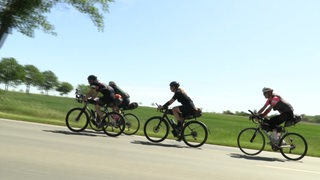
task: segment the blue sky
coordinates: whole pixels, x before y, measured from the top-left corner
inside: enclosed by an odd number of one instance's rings
[[[109,13],[105,14],[105,27],[103,32],[99,32],[88,17],[72,9],[60,6],[52,10],[48,17],[49,21],[54,25],[58,36],[53,36],[37,30],[33,39],[14,31],[9,36],[0,51],[0,58],[7,57],[14,57],[21,65],[30,64],[35,65],[40,71],[51,70],[56,74],[59,80],[71,83],[75,87],[79,84],[86,84],[87,75],[94,74],[102,81],[115,81],[131,95],[131,100],[147,106],[154,102],[163,104],[173,96],[169,89],[169,83],[174,80],[179,82],[193,100],[197,106],[211,112],[221,112],[225,110],[238,111],[244,111],[261,108],[265,101],[261,91],[263,87],[270,87],[293,105],[296,114],[320,115],[318,104],[320,98],[319,93],[320,37],[320,1],[314,0],[303,1],[293,0],[262,0],[258,1],[248,0],[201,0],[197,1],[173,0],[118,0],[110,5]],[[38,91],[35,87],[31,91]]]

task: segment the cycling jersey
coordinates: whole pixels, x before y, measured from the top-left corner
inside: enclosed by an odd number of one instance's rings
[[[276,110],[280,112],[281,113],[293,111],[293,108],[290,103],[286,102],[284,99],[277,95],[274,96],[270,99],[267,100],[265,105],[271,105],[273,106],[273,110]]]
[[[98,81],[95,81],[90,84],[90,87],[103,94],[103,97],[101,98],[99,98],[99,102],[97,102],[101,105],[113,103],[115,102],[115,93],[113,88],[112,87]]]
[[[193,102],[189,96],[180,89],[177,89],[173,97],[172,98],[172,99],[177,100],[178,100],[178,103],[179,101],[182,105],[191,110],[196,110],[195,106]]]

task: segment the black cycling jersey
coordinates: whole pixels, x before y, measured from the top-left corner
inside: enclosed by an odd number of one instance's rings
[[[177,89],[173,97],[172,98],[172,99],[177,100],[184,106],[187,108],[189,108],[195,110],[196,110],[196,108],[193,102],[189,96],[184,92],[180,89]]]
[[[103,97],[99,98],[99,100],[98,104],[102,105],[106,104],[110,104],[115,102],[115,93],[113,88],[112,87],[98,81],[96,81],[92,83],[91,82],[90,87],[103,94]]]

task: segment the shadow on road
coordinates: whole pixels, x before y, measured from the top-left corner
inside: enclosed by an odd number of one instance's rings
[[[230,157],[242,159],[253,160],[263,161],[274,162],[274,161],[281,162],[285,162],[285,160],[277,158],[264,157],[258,156],[251,156],[240,154],[239,154],[234,153],[230,154]]]
[[[102,132],[92,131],[74,132],[62,130],[43,130],[44,132],[48,132],[61,134],[70,135],[75,135],[88,136],[95,137],[99,136],[103,136],[106,135]]]
[[[158,143],[154,143],[146,141],[144,141],[136,140],[130,143],[137,144],[145,145],[156,146],[168,147],[181,148],[190,148],[187,146],[183,146],[175,144],[170,144]]]

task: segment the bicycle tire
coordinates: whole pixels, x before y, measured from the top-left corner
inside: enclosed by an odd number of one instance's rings
[[[146,122],[144,126],[144,134],[147,139],[152,142],[160,142],[167,138],[169,131],[169,126],[168,122],[163,119],[161,118],[163,117],[155,116],[150,118],[146,121]]]
[[[124,113],[125,125],[125,130],[122,132],[127,135],[132,135],[134,134],[139,130],[140,126],[140,122],[139,118],[135,115],[131,113],[126,113],[125,115]]]
[[[286,159],[291,160],[299,160],[303,158],[306,154],[308,150],[308,145],[304,137],[301,135],[297,133],[286,133],[280,140],[279,142],[280,152]]]
[[[190,121],[186,123],[185,124],[182,131],[182,138],[185,143],[186,144],[191,147],[199,147],[203,145],[206,141],[208,137],[208,130],[206,126],[202,122],[198,121]]]
[[[108,112],[104,117],[103,122],[104,120],[105,124],[103,127],[103,130],[108,136],[115,137],[120,135],[124,131],[125,127],[125,123],[124,119],[122,115],[116,112]]]
[[[265,138],[261,131],[259,129],[255,128],[245,128],[247,129],[243,129],[239,134],[237,139],[237,143],[239,148],[244,154],[251,155],[256,155],[260,153],[265,147]]]
[[[66,116],[65,122],[66,120],[66,125],[68,128],[70,130],[74,132],[80,132],[86,129],[88,125],[89,121],[89,117],[86,111],[83,110],[83,108],[74,108],[70,110],[69,110]]]

